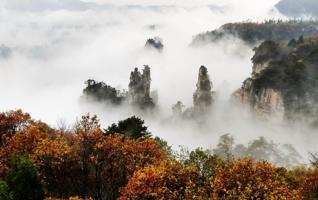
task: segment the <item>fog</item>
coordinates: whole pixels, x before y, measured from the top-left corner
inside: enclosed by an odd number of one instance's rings
[[[190,47],[191,39],[196,34],[217,28],[225,23],[244,21],[262,21],[266,19],[286,19],[273,7],[279,0],[191,0],[156,0],[152,1],[140,0],[88,0],[84,1],[74,0],[0,0],[0,44],[10,48],[10,54],[0,58],[0,89],[1,93],[0,106],[1,111],[20,108],[29,113],[36,119],[42,120],[55,127],[61,120],[70,125],[84,113],[98,114],[103,127],[137,113],[127,107],[117,108],[103,104],[84,103],[80,101],[85,81],[90,78],[104,82],[119,89],[128,89],[130,71],[145,64],[151,66],[152,90],[157,90],[159,96],[158,113],[153,117],[142,116],[153,135],[160,136],[174,146],[183,145],[193,148],[201,146],[208,147],[215,145],[219,136],[230,132],[238,143],[245,143],[262,135],[279,143],[292,143],[301,154],[307,157],[307,151],[316,151],[314,142],[316,138],[314,132],[301,126],[291,127],[279,121],[260,122],[247,112],[232,106],[228,103],[231,93],[238,89],[246,78],[250,76],[252,68],[251,58],[253,54],[252,48],[235,38],[231,38],[217,43],[198,48]],[[198,69],[201,64],[207,67],[217,95],[212,114],[204,126],[189,122],[167,123],[171,114],[171,106],[180,99],[187,107],[192,107],[192,97],[197,79]],[[164,49],[162,53],[144,50],[146,39],[158,36],[163,39]]]

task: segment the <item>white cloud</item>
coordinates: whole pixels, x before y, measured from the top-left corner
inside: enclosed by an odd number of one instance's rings
[[[133,114],[130,110],[118,110],[113,108],[87,105],[80,105],[78,101],[86,79],[93,78],[121,88],[127,88],[130,70],[148,63],[152,68],[152,88],[158,90],[162,113],[157,120],[145,119],[153,133],[163,137],[174,145],[185,144],[192,146],[207,146],[215,143],[218,135],[230,132],[242,143],[264,134],[279,141],[290,142],[296,141],[299,148],[308,142],[306,138],[301,138],[300,131],[293,130],[294,135],[288,134],[289,130],[278,125],[262,124],[258,126],[248,117],[242,119],[239,111],[231,113],[230,107],[223,101],[229,98],[230,93],[240,86],[242,81],[249,76],[252,67],[250,60],[253,53],[250,48],[235,39],[222,42],[198,49],[189,48],[192,36],[198,33],[217,28],[224,23],[251,20],[263,21],[264,19],[282,17],[272,9],[277,0],[175,0],[150,0],[99,0],[99,5],[82,2],[78,0],[4,0],[0,13],[0,43],[10,47],[13,52],[11,58],[0,60],[0,88],[1,94],[0,111],[19,108],[31,113],[35,118],[44,120],[53,125],[62,118],[71,123],[78,116],[88,111],[99,114],[104,125],[106,125]],[[201,130],[188,124],[180,126],[164,126],[160,123],[169,115],[171,105],[181,99],[187,106],[191,106],[199,65],[207,66],[215,88],[224,98],[217,102],[218,108],[214,113],[207,129]],[[165,46],[162,54],[144,52],[143,47],[148,37],[161,36]],[[147,25],[160,25],[154,30],[147,29]],[[308,143],[306,151],[315,145]],[[228,90],[224,90],[224,81],[226,81]]]

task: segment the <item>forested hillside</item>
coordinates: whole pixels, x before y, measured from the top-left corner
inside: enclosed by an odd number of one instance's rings
[[[289,20],[290,21],[277,20],[269,20],[262,23],[252,22],[230,23],[223,25],[218,29],[199,34],[194,37],[192,41],[192,45],[196,46],[228,39],[230,37],[236,37],[242,40],[248,44],[253,45],[266,40],[271,40],[277,42],[285,42],[297,37],[304,36],[313,36],[318,34],[318,27],[317,29],[318,22],[313,20],[314,21]]]

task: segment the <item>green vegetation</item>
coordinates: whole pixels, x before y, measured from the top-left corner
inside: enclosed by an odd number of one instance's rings
[[[135,139],[147,137],[151,136],[151,133],[146,129],[149,129],[145,126],[144,125],[144,121],[141,119],[135,116],[133,116],[124,120],[119,121],[118,124],[113,124],[106,129],[104,131],[106,135],[113,135],[117,133],[118,134],[119,133],[124,135],[127,137],[133,138]]]
[[[83,92],[84,96],[92,99],[92,100],[104,102],[109,102],[113,104],[118,105],[120,104],[124,101],[125,97],[125,93],[122,93],[114,88],[108,85],[103,82],[100,82],[90,79],[85,82],[87,86],[84,88]]]
[[[36,170],[31,161],[27,159],[20,156],[12,156],[10,163],[10,168],[7,173],[6,181],[0,181],[0,199],[3,200],[44,200],[44,193],[43,189],[42,184]]]
[[[257,48],[255,48],[255,54],[252,60],[253,60],[254,64],[261,64],[268,63],[268,67],[266,68],[259,74],[257,76],[253,82],[256,94],[263,88],[272,88],[277,91],[280,91],[283,95],[286,114],[287,118],[293,118],[299,114],[309,117],[317,118],[318,114],[317,112],[318,92],[318,70],[317,66],[318,62],[318,42],[316,38],[305,38],[301,37],[297,40],[292,40],[286,45],[279,45],[269,41],[264,42]]]
[[[10,195],[10,190],[6,182],[4,181],[0,181],[0,199],[3,200],[12,200],[11,196]]]

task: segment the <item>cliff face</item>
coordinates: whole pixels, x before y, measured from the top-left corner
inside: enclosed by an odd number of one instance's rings
[[[264,88],[260,90],[258,95],[255,96],[254,109],[259,114],[263,116],[267,114],[281,116],[285,115],[284,114],[284,109],[283,98],[282,94],[278,91],[276,91],[271,88]]]
[[[278,115],[290,120],[300,120],[312,123],[318,125],[318,63],[318,38],[305,38],[301,37],[297,40],[292,40],[288,43],[277,44],[269,41],[264,42],[257,48],[255,48],[255,54],[252,59],[253,63],[253,69],[251,77],[244,81],[242,87],[233,94],[234,98],[243,105],[249,107],[256,113],[262,116],[268,116],[274,114]]]
[[[270,115],[284,116],[284,108],[283,97],[281,92],[269,86],[257,88],[255,85],[255,82],[265,69],[266,70],[270,65],[271,61],[277,59],[279,56],[279,45],[271,41],[265,41],[258,47],[254,49],[255,53],[252,59],[253,63],[252,72],[251,77],[245,80],[242,86],[234,95],[239,101],[239,102],[245,106],[248,105],[257,115],[261,117],[265,117]]]
[[[146,65],[145,65],[142,73],[139,72],[138,68],[136,68],[131,72],[129,85],[128,98],[129,104],[138,106],[143,109],[144,108],[150,108],[154,107],[154,103],[151,97],[150,96],[151,76],[150,71],[150,67]]]
[[[252,77],[245,80],[243,83],[242,87],[233,94],[236,100],[244,106],[248,106],[252,110],[260,117],[265,117],[269,115],[275,115],[281,117],[284,115],[284,106],[282,93],[272,88],[262,88],[257,91],[255,87],[254,81],[261,72],[268,67],[267,63],[264,64],[254,64],[253,67]]]

